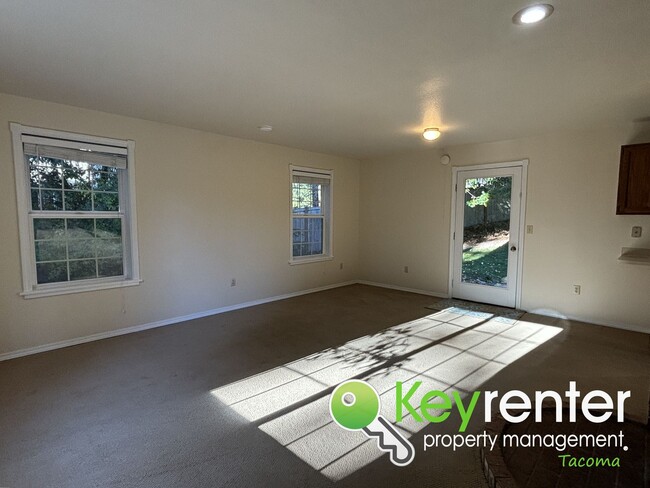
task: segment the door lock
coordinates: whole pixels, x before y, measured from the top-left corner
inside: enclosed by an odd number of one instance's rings
[[[515,250],[516,252],[517,248],[515,245],[513,245],[510,247],[510,251],[514,252]]]

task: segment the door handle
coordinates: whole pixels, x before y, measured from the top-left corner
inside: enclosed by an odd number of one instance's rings
[[[515,245],[513,245],[510,247],[510,251],[514,252],[515,250],[516,252],[517,248]]]

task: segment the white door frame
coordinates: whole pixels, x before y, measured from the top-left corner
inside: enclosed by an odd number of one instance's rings
[[[521,194],[521,208],[519,220],[518,250],[517,263],[517,280],[515,298],[515,308],[521,308],[521,301],[522,287],[525,226],[527,195],[527,171],[529,159],[523,159],[521,160],[497,163],[482,164],[469,166],[452,166],[451,204],[450,235],[449,258],[449,268],[448,295],[451,299],[453,295],[453,287],[452,282],[454,275],[454,252],[455,248],[454,243],[454,235],[456,223],[456,191],[458,179],[458,173],[462,171],[498,169],[514,167],[520,167],[522,171]]]

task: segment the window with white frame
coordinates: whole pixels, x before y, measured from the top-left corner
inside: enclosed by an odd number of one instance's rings
[[[70,133],[11,124],[14,148],[24,297],[33,297],[134,285],[140,283],[138,262],[135,212],[133,142]]]
[[[332,187],[333,171],[291,166],[291,213],[292,232],[291,245],[291,263],[309,262],[326,259],[331,259],[331,229]]]

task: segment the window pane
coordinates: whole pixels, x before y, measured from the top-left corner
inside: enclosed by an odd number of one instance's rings
[[[31,189],[32,210],[40,210],[40,193],[38,189]]]
[[[303,214],[318,215],[322,213],[322,184],[296,183],[295,181],[292,185],[292,206],[294,214]]]
[[[97,257],[115,257],[122,256],[122,243],[120,239],[96,239],[96,245]]]
[[[63,210],[63,192],[60,190],[47,190],[43,189],[41,192],[41,198],[42,210]]]
[[[105,219],[96,219],[96,227],[97,237],[102,238],[117,238],[121,237],[122,233],[121,224],[121,219],[117,218],[107,218]]]
[[[44,263],[39,263],[36,265],[37,273],[37,283],[41,284],[46,283],[50,283],[63,281],[67,281],[67,268],[65,260],[64,262]]]
[[[36,261],[40,265],[44,261],[57,261],[56,266],[39,267],[38,283],[51,283],[59,281],[68,281],[68,265],[69,267],[69,280],[79,280],[123,275],[122,220],[117,218],[34,219]]]
[[[91,193],[87,191],[65,191],[65,211],[88,211],[92,210],[92,202]]]
[[[512,176],[499,176],[501,177],[471,178],[465,180],[465,199],[462,260],[462,273],[461,278],[463,282],[480,285],[507,288],[508,284],[508,271],[510,222],[512,183]]]
[[[293,231],[295,232],[299,232],[305,228],[306,222],[307,219],[303,218],[295,218],[294,216],[293,221]]]
[[[52,158],[44,157],[29,156],[31,164],[51,169],[60,168],[62,164],[62,160]]]
[[[68,241],[68,253],[69,259],[90,258],[95,258],[95,251],[94,240],[90,239],[73,239]]]
[[[117,193],[94,193],[94,211],[119,211],[119,199]]]
[[[36,261],[40,262],[43,261],[53,261],[66,260],[66,243],[62,240],[50,240],[46,241],[36,241],[35,244]]]
[[[34,188],[38,188],[40,179],[39,177],[39,173],[36,167],[30,165],[30,187]]]
[[[322,242],[322,237],[323,219],[309,219],[308,229],[310,234],[310,242]]]
[[[64,171],[64,189],[89,191],[91,188],[88,173],[87,171],[78,167],[78,165],[73,166],[69,165]]]
[[[30,172],[30,186],[32,190],[40,190],[40,192],[32,191],[32,210],[67,211],[119,211],[119,188],[118,169],[106,166],[81,162],[50,158],[27,156]],[[95,202],[93,207],[93,198]]]
[[[120,276],[124,274],[123,269],[123,265],[122,258],[114,258],[110,259],[98,259],[99,275],[101,277]]]
[[[92,182],[94,190],[103,191],[118,192],[118,180],[117,173],[101,172],[92,172]]]
[[[94,228],[94,219],[67,219],[67,235],[68,239],[90,238],[95,236]]]
[[[323,254],[323,218],[293,218],[293,256],[300,256],[318,255]]]
[[[64,219],[48,219],[38,218],[34,220],[34,236],[36,240],[51,239],[63,239],[65,236],[65,223]]]
[[[62,188],[62,184],[61,169],[56,160],[41,160],[39,161],[47,161],[46,165],[40,165],[44,163],[39,162],[39,165],[32,165],[30,173],[32,173],[31,178],[33,182],[33,186],[40,186],[41,188],[60,189]]]
[[[90,279],[97,277],[96,270],[96,261],[93,259],[91,260],[70,261],[69,265],[70,267],[70,280]]]

